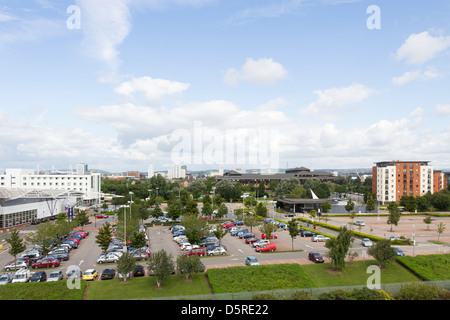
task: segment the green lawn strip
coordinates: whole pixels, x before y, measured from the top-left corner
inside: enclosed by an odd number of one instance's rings
[[[333,287],[342,286],[365,285],[368,279],[373,273],[367,273],[367,268],[372,265],[377,265],[376,260],[368,260],[366,261],[355,261],[351,263],[346,263],[346,267],[341,271],[332,271],[332,263],[327,263],[308,265],[304,265],[302,266],[305,272],[317,283],[319,287]],[[385,269],[381,269],[381,284],[407,282],[416,282],[421,280],[399,264],[395,262],[391,262]]]
[[[153,277],[129,278],[125,284],[122,279],[95,281],[89,283],[89,287],[85,299],[88,300],[115,300],[138,299],[149,299],[165,297],[189,295],[203,295],[211,293],[209,287],[205,274],[195,274],[191,281],[184,281],[184,276],[178,275],[170,276],[168,280],[163,283],[161,289],[155,289],[156,283]]]
[[[403,256],[396,258],[399,262],[409,269],[421,279],[425,281],[431,281],[450,280],[450,254],[434,254],[432,255],[419,255],[415,257],[409,256]]]
[[[63,281],[38,283],[12,283],[0,286],[0,300],[73,300],[82,300],[83,295],[86,284],[85,280],[80,282],[80,289],[68,289],[66,280],[61,280]]]
[[[253,266],[210,269],[207,272],[208,279],[212,289],[215,294],[224,293],[270,290],[317,287],[315,281],[308,276],[303,270],[301,265],[296,264],[279,264],[275,265],[265,265]]]

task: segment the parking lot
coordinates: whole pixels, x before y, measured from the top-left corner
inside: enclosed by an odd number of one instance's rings
[[[246,244],[244,239],[226,233],[221,243],[227,248],[227,255],[201,257],[202,261],[206,268],[219,268],[233,266],[244,266],[247,256],[255,256],[261,264],[295,263],[304,264],[310,264],[308,257],[308,252],[318,252],[325,258],[325,262],[329,261],[326,254],[325,242],[312,242],[310,237],[298,237],[294,239],[292,252],[292,240],[287,230],[278,229],[275,233],[276,238],[270,241],[276,245],[276,251],[260,253],[255,251],[251,244]],[[434,244],[428,240],[437,240],[438,236],[435,226],[440,222],[450,226],[450,218],[433,218],[432,224],[428,227],[423,221],[424,216],[403,216],[398,226],[394,226],[392,233],[385,217],[372,216],[374,217],[357,217],[353,220],[364,220],[365,225],[360,228],[353,225],[353,221],[348,217],[334,217],[328,218],[327,223],[339,226],[347,225],[357,231],[382,237],[394,235],[402,235],[412,239],[414,232],[415,246],[400,246],[406,255],[413,255],[437,253],[450,253],[450,246],[445,244]],[[113,218],[98,220],[93,224],[83,228],[91,233],[86,238],[82,239],[78,248],[71,250],[69,261],[61,261],[58,267],[41,269],[49,273],[54,270],[61,270],[65,276],[70,269],[75,267],[80,268],[83,272],[89,269],[96,269],[100,275],[107,268],[114,268],[116,264],[100,264],[96,262],[102,251],[95,242],[95,237],[98,233],[98,228],[106,221],[112,222]],[[151,252],[155,252],[164,249],[173,256],[175,261],[177,256],[184,253],[174,241],[168,226],[157,226],[147,228]],[[3,247],[0,251],[0,265],[2,269],[0,273],[4,273],[3,266],[14,259],[8,252],[8,247],[3,240],[7,235],[3,234],[0,238]],[[363,259],[372,259],[367,254],[367,248],[361,245],[361,239],[356,238],[350,249],[358,254],[356,260]],[[446,228],[440,236],[440,241],[450,244],[450,228]],[[20,232],[21,237],[32,231],[36,226],[28,226]],[[317,228],[320,232],[337,236],[337,232],[322,228]],[[287,221],[291,219],[281,214],[274,214],[269,212],[269,215]],[[253,227],[252,231],[258,239],[262,236],[258,227]],[[235,217],[230,213],[227,218],[231,222]],[[140,265],[146,262],[139,262]],[[305,222],[300,224],[305,226]]]

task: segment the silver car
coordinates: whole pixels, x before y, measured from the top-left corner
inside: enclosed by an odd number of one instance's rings
[[[5,273],[0,276],[0,285],[4,285],[12,282],[13,276],[13,274],[11,273]]]
[[[63,280],[63,272],[61,270],[57,270],[50,273],[47,279],[47,282],[51,282],[56,281]]]
[[[365,247],[371,247],[373,244],[371,240],[367,238],[363,238],[361,244]]]

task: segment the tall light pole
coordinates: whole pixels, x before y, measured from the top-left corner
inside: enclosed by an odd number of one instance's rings
[[[126,212],[127,210],[126,209],[130,206],[128,205],[122,205],[123,210],[124,222],[124,239],[125,245],[123,249],[124,253],[125,252],[127,251],[126,240]]]

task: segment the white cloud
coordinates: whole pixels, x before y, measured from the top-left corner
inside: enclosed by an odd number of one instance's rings
[[[438,71],[432,68],[430,68],[423,72],[418,70],[406,72],[402,75],[398,77],[394,77],[391,82],[396,85],[400,86],[415,80],[420,80],[424,81],[441,78],[442,76]]]
[[[426,31],[421,33],[415,34],[411,34],[408,38],[396,52],[396,58],[399,60],[405,60],[409,64],[421,65],[435,57],[449,47],[450,47],[450,37],[438,36],[435,37],[429,34],[430,33]]]
[[[148,101],[152,103],[160,103],[163,96],[167,95],[171,95],[181,93],[188,89],[190,85],[186,83],[179,82],[162,79],[154,79],[150,77],[146,76],[145,77],[135,78],[130,81],[127,81],[120,84],[115,90],[116,93],[127,96],[132,97],[134,93],[139,92],[143,92]]]
[[[263,58],[256,60],[251,59],[253,58],[248,58],[245,63],[240,70],[232,69],[228,69],[223,79],[223,81],[229,85],[235,86],[241,81],[246,81],[254,84],[263,85],[272,84],[279,80],[283,79],[287,76],[288,72],[280,63],[276,62],[271,58]]]
[[[353,84],[349,86],[341,88],[333,88],[325,90],[317,90],[313,92],[318,96],[317,100],[306,107],[300,110],[300,113],[305,114],[309,114],[326,119],[335,119],[338,112],[342,111],[342,108],[347,105],[357,104],[365,99],[375,92],[375,91],[360,84]]]
[[[443,116],[450,115],[450,104],[438,104],[436,107],[436,111],[439,115]]]

